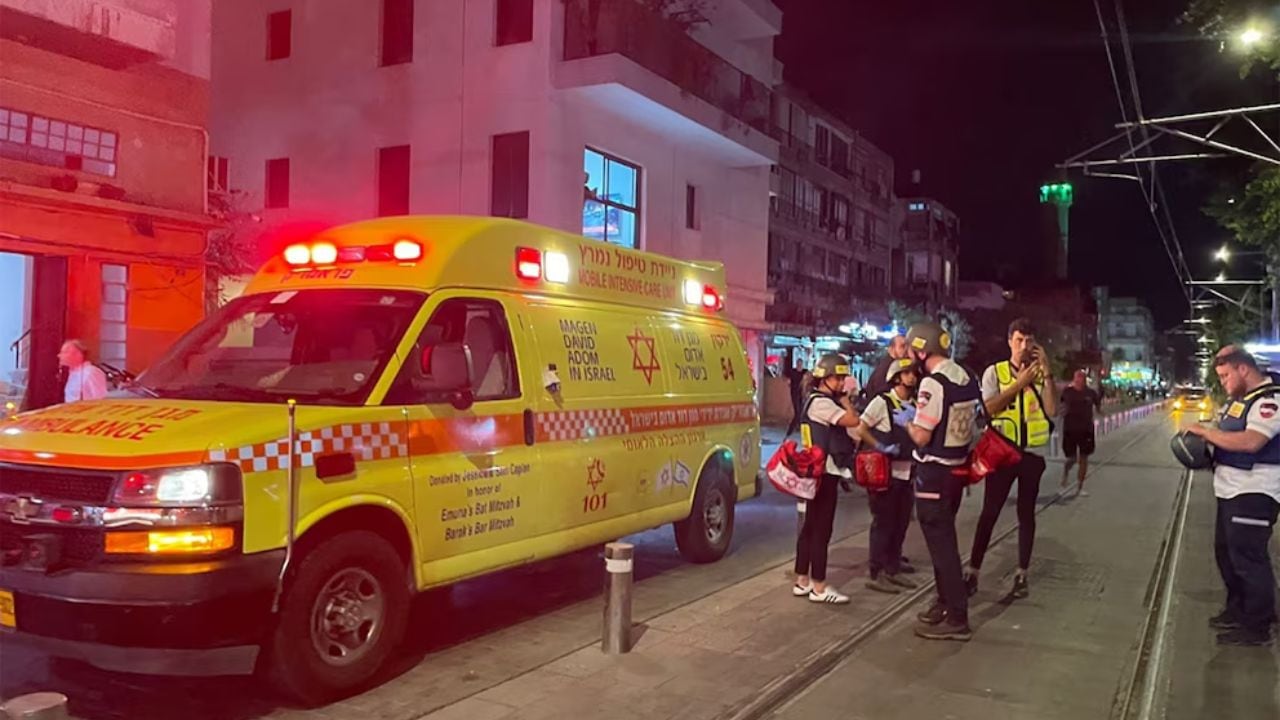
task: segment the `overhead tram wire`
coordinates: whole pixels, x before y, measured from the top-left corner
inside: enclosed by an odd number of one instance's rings
[[[1142,173],[1142,165],[1134,165],[1139,185],[1164,249],[1178,278],[1181,289],[1188,303],[1192,301],[1191,291],[1188,283],[1192,278],[1166,206],[1163,200],[1163,192],[1159,185],[1154,162],[1149,169],[1152,175],[1152,185],[1157,189],[1163,210],[1170,224],[1170,233],[1166,232],[1155,209],[1156,192],[1152,191]],[[1122,121],[1127,125],[1129,121],[1128,107],[1123,92],[1107,26],[1100,0],[1094,0],[1095,9]],[[1129,64],[1128,73],[1138,118],[1142,119],[1142,108],[1128,35],[1120,0],[1116,0],[1117,16],[1119,20],[1123,44]],[[1131,155],[1136,155],[1138,148],[1134,141],[1132,127],[1126,127],[1125,132]],[[1149,130],[1142,126],[1144,145],[1150,144]]]

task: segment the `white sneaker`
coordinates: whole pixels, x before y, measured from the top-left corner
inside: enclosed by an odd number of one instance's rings
[[[794,596],[799,597],[804,597],[808,595],[812,592],[812,585],[806,585],[803,586],[797,583],[793,587],[792,591]]]
[[[1083,497],[1089,497],[1090,493],[1086,490],[1082,489],[1080,489],[1077,494],[1078,496]]]
[[[815,590],[810,592],[808,597],[810,602],[834,604],[846,604],[850,602],[850,598],[829,586],[820,594]]]

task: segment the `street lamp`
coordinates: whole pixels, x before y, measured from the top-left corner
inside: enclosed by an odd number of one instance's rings
[[[1252,48],[1258,45],[1265,39],[1266,33],[1260,28],[1256,26],[1249,26],[1239,33],[1239,40],[1243,47],[1248,48]]]
[[[1225,245],[1215,252],[1214,259],[1225,263],[1230,261],[1231,254],[1229,248]]]

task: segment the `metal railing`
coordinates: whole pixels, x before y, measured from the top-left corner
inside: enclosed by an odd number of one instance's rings
[[[676,22],[661,16],[634,2],[597,3],[586,0],[565,0],[565,61],[619,53],[686,91],[764,133],[772,135],[771,115],[772,92],[769,87],[723,59],[688,35]]]

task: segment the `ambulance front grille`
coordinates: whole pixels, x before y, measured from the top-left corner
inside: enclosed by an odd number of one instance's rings
[[[0,494],[29,496],[43,500],[59,500],[99,505],[107,504],[110,499],[114,478],[107,474],[97,474],[56,469],[34,468],[10,465],[0,465]]]
[[[80,528],[66,528],[53,526],[18,525],[0,519],[0,565],[11,564],[19,562],[30,538],[37,535],[51,535],[58,538],[62,561],[73,563],[86,563],[101,559],[104,545],[104,534],[96,529]]]

